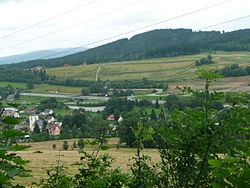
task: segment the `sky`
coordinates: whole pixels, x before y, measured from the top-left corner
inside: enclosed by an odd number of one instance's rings
[[[197,31],[202,30],[232,31],[234,30],[250,28],[250,17],[233,22],[212,27],[205,29],[202,28],[244,16],[250,15],[250,0],[156,0],[0,0],[0,57],[23,53],[32,51],[57,48],[84,47],[91,48],[123,38],[130,38],[134,35],[156,29],[181,28],[189,28]],[[222,2],[226,2],[218,6],[193,13],[175,19],[151,26],[150,25],[182,15],[216,4]]]

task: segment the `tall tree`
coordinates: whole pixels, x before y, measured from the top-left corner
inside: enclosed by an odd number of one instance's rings
[[[41,131],[37,123],[35,123],[34,127],[34,131],[32,132],[39,134]]]

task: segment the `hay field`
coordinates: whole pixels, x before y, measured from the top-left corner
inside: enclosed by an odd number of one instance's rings
[[[73,95],[80,95],[81,93],[81,89],[83,88],[79,87],[64,86],[52,85],[45,84],[41,84],[39,85],[35,85],[35,88],[30,90],[31,91],[33,92],[31,93],[39,93],[52,94],[56,94]]]
[[[240,77],[235,77],[221,78],[216,81],[211,83],[211,89],[223,92],[250,92],[250,84],[249,86],[250,80],[250,76],[244,76]],[[204,89],[205,83],[205,82],[201,80],[197,81],[193,80],[195,81],[190,80],[192,81],[185,81],[179,82],[169,83],[169,88],[167,91],[167,93],[178,93],[181,91],[177,89],[176,90],[176,86],[181,86],[179,87],[185,86],[189,86],[193,89],[196,90],[200,90]]]
[[[203,54],[163,58],[143,60],[133,61],[129,61],[110,63],[104,63],[100,71],[99,75],[101,80],[116,80],[135,79],[139,79],[146,78],[156,80],[179,81],[190,79],[196,79],[197,77],[194,71],[198,69],[194,64],[195,61],[199,59],[208,55],[209,54]],[[95,75],[98,68],[101,64],[95,64],[91,65],[84,65],[67,67],[53,68],[47,70],[48,74],[57,76],[59,78],[65,78],[67,77],[76,79],[87,80],[95,80]],[[250,65],[250,52],[218,52],[211,55],[216,63],[211,65],[207,65],[208,69],[215,70],[220,69],[227,65],[237,63],[243,66]]]
[[[72,175],[77,172],[77,167],[70,165],[80,160],[81,153],[80,155],[77,150],[72,150],[70,147],[68,151],[62,151],[63,140],[57,140],[53,141],[30,143],[26,145],[31,145],[31,148],[24,151],[17,152],[22,158],[26,160],[32,161],[25,166],[30,170],[32,170],[31,174],[34,177],[16,178],[16,182],[29,187],[33,181],[38,182],[42,178],[47,178],[46,170],[50,168],[51,166],[56,165],[59,158],[60,153],[60,163],[68,167],[68,174]],[[116,161],[113,166],[116,167],[121,167],[124,171],[128,172],[129,168],[128,165],[132,163],[130,160],[135,154],[135,149],[131,148],[121,148],[118,150],[114,147],[118,142],[118,138],[110,138],[107,144],[113,147],[109,150],[104,152],[107,153],[111,156],[115,157]],[[145,149],[146,154],[152,157],[152,161],[159,161],[159,156],[156,149]],[[93,146],[86,145],[84,149],[86,151],[91,152],[94,150]],[[73,142],[79,139],[71,139],[67,140],[70,146],[74,143]],[[57,147],[56,150],[53,150],[52,145],[56,143]],[[40,151],[44,153],[33,153],[37,151]]]

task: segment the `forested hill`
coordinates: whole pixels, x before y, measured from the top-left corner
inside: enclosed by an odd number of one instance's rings
[[[240,30],[229,32],[225,32],[211,31],[207,32],[199,31],[193,31],[190,29],[163,29],[159,30],[155,30],[136,35],[130,39],[123,39],[78,53],[59,58],[44,60],[37,60],[24,62],[13,65],[7,65],[9,66],[13,66],[21,68],[30,68],[39,65],[47,67],[59,67],[65,64],[74,65],[79,65],[85,63],[91,64],[95,63],[119,61],[130,60],[144,59],[160,57],[165,57],[183,55],[196,54],[205,51],[215,50],[232,51],[243,51],[250,50],[250,29]]]

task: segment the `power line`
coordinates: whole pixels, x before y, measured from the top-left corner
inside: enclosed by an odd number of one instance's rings
[[[220,25],[227,24],[225,23],[230,23],[236,21],[250,17],[250,15],[246,15],[248,16],[245,16],[237,18],[223,22],[216,24],[205,27],[200,28],[199,30],[202,30],[213,27]]]
[[[108,12],[105,13],[95,17],[91,18],[87,20],[82,21],[75,24],[69,25],[71,26],[64,27],[55,31],[38,36],[31,39],[26,40],[21,42],[10,45],[0,49],[0,51],[7,49],[11,47],[12,47],[24,44],[38,39],[43,38],[52,34],[54,34],[67,29],[71,29],[71,28],[79,25],[82,24],[86,23],[99,18],[100,17],[106,16],[122,10],[125,9],[129,8],[135,5],[146,1],[147,0],[142,0],[140,1],[135,2],[137,3],[133,3],[128,5],[112,11]]]
[[[92,1],[88,3],[86,3],[74,8],[67,11],[54,16],[44,20],[32,25],[25,27],[21,29],[8,34],[0,37],[0,39],[5,38],[6,38],[20,32],[22,32],[35,27],[42,24],[47,22],[49,21],[65,15],[75,11],[82,8],[92,4],[100,0],[95,0],[93,1]]]
[[[112,39],[118,37],[123,36],[121,35],[126,35],[134,32],[137,31],[148,28],[154,26],[170,21],[189,15],[206,10],[212,8],[216,7],[223,4],[227,3],[234,0],[228,0],[208,6],[197,10],[182,14],[182,15],[177,16],[161,21],[148,25],[142,27],[126,32],[113,36],[93,42],[83,45],[79,47],[73,48],[69,50],[61,51],[63,52],[54,53],[54,54],[42,57],[41,59],[52,57],[56,55],[63,54],[63,53],[78,49],[80,48],[89,46],[95,44]]]

